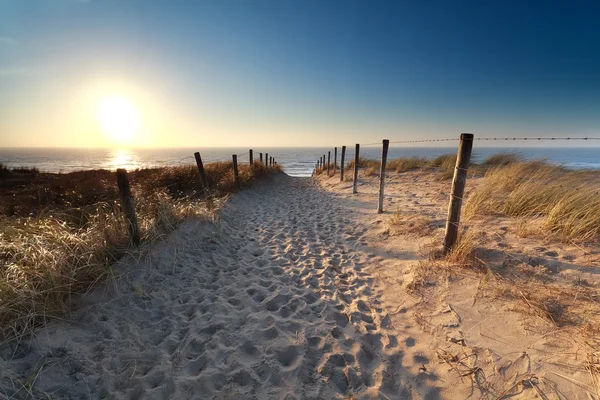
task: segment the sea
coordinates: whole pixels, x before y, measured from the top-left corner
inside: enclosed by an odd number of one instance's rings
[[[114,170],[121,167],[130,170],[141,168],[182,165],[195,163],[193,153],[199,151],[204,163],[219,161],[231,161],[233,153],[238,156],[238,164],[248,162],[248,148],[173,148],[151,149],[97,149],[61,148],[0,148],[0,163],[11,168],[16,167],[34,167],[43,172],[70,172],[80,170],[105,169]],[[561,148],[524,147],[518,148],[482,147],[474,149],[472,158],[475,162],[480,161],[491,155],[499,153],[508,153],[517,154],[527,160],[540,159],[572,169],[600,169],[600,147],[578,148],[573,147]],[[333,148],[321,148],[280,147],[276,148],[254,148],[254,157],[257,161],[261,153],[274,157],[288,175],[295,176],[310,176],[318,158],[331,152],[331,159],[333,163],[334,153]],[[433,158],[440,155],[457,153],[456,147],[389,147],[388,160],[400,157],[420,157]],[[361,147],[360,157],[375,159],[381,158],[381,145]],[[346,161],[350,161],[354,156],[354,147],[347,146]],[[338,148],[338,164],[341,156],[341,148]]]

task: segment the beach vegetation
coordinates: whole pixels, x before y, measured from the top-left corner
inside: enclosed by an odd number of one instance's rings
[[[142,241],[141,247],[136,249],[131,246],[126,225],[120,205],[115,173],[103,170],[74,172],[65,174],[39,173],[27,180],[21,179],[22,171],[3,168],[0,220],[0,339],[20,337],[51,318],[63,314],[71,298],[89,290],[107,278],[118,274],[112,264],[127,254],[145,251],[148,246],[176,228],[185,218],[193,216],[212,221],[225,198],[235,191],[231,163],[206,164],[206,175],[212,190],[208,198],[201,188],[196,165],[135,170],[129,173]],[[271,173],[281,170],[279,166],[268,168],[257,163],[253,165],[239,165],[239,175],[242,186],[249,186],[257,180],[267,178]]]

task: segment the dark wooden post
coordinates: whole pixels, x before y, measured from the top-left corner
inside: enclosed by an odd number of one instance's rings
[[[334,147],[334,156],[333,171],[334,175],[335,175],[337,167],[337,147]]]
[[[385,180],[385,175],[387,160],[387,156],[389,145],[389,140],[385,139],[383,141],[382,155],[380,171],[379,197],[378,209],[378,213],[383,213],[384,190]]]
[[[269,157],[268,153],[265,153],[265,166],[267,166],[268,168],[269,164]]]
[[[233,165],[234,179],[236,187],[239,191],[240,187],[239,176],[238,172],[237,155],[233,154],[235,155],[232,155]]]
[[[262,166],[263,162],[263,153],[261,153],[263,152],[259,153],[260,159],[260,163]]]
[[[325,155],[323,155],[322,158],[322,168],[325,169]]]
[[[320,167],[320,157],[317,161],[316,168],[319,169]]]
[[[136,216],[134,200],[131,193],[128,177],[126,169],[117,169],[117,182],[120,195],[122,209],[124,213],[128,227],[129,236],[135,246],[140,243],[140,234]]]
[[[452,185],[451,194],[446,224],[444,243],[444,253],[449,252],[456,242],[458,235],[462,202],[471,155],[472,151],[474,135],[469,133],[463,133],[460,137],[456,163]]]
[[[344,166],[345,158],[346,146],[342,146],[341,156],[340,175],[340,181],[343,182],[344,178],[344,174],[345,164]]]
[[[198,169],[199,173],[200,181],[201,184],[205,193],[208,194],[209,192],[208,182],[206,176],[201,157],[199,152],[195,152],[194,154]]]
[[[353,176],[353,194],[357,194],[357,182],[358,174],[359,160],[359,156],[360,144],[356,144],[355,147],[354,167]]]
[[[253,164],[253,150],[251,149],[249,149],[249,162],[252,167]]]
[[[327,175],[329,178],[331,159],[331,151],[328,151],[327,164]]]

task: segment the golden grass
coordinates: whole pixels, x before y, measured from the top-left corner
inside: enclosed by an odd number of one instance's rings
[[[441,155],[431,160],[430,165],[433,167],[439,168],[441,170],[443,179],[450,179],[453,177],[456,164],[457,156],[456,154],[444,154],[446,155]]]
[[[519,162],[493,168],[487,172],[481,185],[472,192],[465,203],[464,214],[467,219],[477,215],[502,214],[515,217],[543,217],[543,227],[550,232],[556,233],[567,240],[590,241],[600,237],[600,203],[598,173],[589,171],[572,171],[540,161]]]
[[[431,235],[436,230],[440,227],[434,219],[415,213],[410,214],[404,213],[398,208],[394,214],[389,219],[388,224],[392,232],[402,235],[413,235],[419,237],[423,237]]]
[[[523,162],[522,157],[517,154],[513,153],[500,153],[489,156],[482,162],[482,165],[489,166],[504,166],[517,163],[518,162]]]
[[[379,173],[379,168],[371,167],[367,167],[365,171],[365,176],[369,177],[375,175]]]
[[[379,169],[381,164],[381,162],[376,160],[368,159],[367,159],[363,157],[359,157],[359,161],[358,164],[359,168],[375,168]],[[353,169],[355,164],[354,158],[346,165],[346,169]]]
[[[96,195],[83,198],[86,194],[69,193],[69,199],[80,199],[79,208],[66,208],[64,198],[48,190],[47,199],[56,198],[55,204],[47,202],[43,211],[27,216],[0,214],[0,339],[20,336],[28,333],[37,325],[63,313],[70,296],[86,291],[113,274],[112,264],[127,253],[133,251],[144,251],[145,246],[174,230],[182,220],[189,216],[212,218],[221,198],[234,191],[233,173],[229,171],[231,163],[207,164],[206,171],[213,193],[208,199],[203,199],[196,167],[192,165],[140,171],[130,176],[142,241],[142,249],[132,250],[128,236],[127,229],[118,201],[113,199],[91,204],[80,204],[95,199],[113,196],[113,191],[104,185],[116,186],[115,174],[107,171],[93,171],[70,174],[71,187],[96,189]],[[267,167],[242,165],[239,174],[243,186],[250,185],[254,180],[267,175]],[[107,176],[113,177],[109,182],[103,179]],[[22,191],[29,194],[28,187]],[[268,171],[279,171],[278,167]]]
[[[456,267],[472,269],[481,269],[484,264],[477,256],[476,252],[481,243],[480,234],[472,230],[464,230],[459,233],[455,244],[446,254],[444,260],[452,266]]]
[[[427,167],[430,163],[426,158],[414,157],[409,158],[400,158],[389,161],[385,167],[389,170],[394,170],[399,173],[404,172],[411,171]]]

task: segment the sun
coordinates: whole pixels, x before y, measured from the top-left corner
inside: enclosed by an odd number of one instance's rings
[[[98,102],[97,113],[98,122],[106,135],[114,142],[121,143],[131,142],[139,130],[139,122],[140,124],[139,114],[133,103],[127,98],[120,96],[111,96],[103,98]]]

